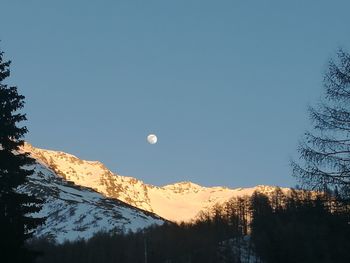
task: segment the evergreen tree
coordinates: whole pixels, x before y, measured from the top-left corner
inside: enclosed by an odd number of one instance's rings
[[[35,257],[35,253],[27,249],[25,241],[30,238],[33,230],[43,220],[28,217],[29,213],[36,212],[40,210],[39,200],[31,196],[19,192],[18,187],[25,183],[27,177],[34,172],[28,167],[35,162],[27,154],[18,152],[24,142],[22,139],[27,130],[25,126],[19,127],[17,124],[27,119],[25,115],[19,112],[24,106],[24,96],[19,94],[16,87],[6,85],[4,81],[10,74],[9,66],[11,62],[4,60],[4,53],[0,51],[0,252],[0,262],[33,262]]]
[[[294,162],[292,164],[294,176],[300,179],[303,184],[311,188],[328,192],[337,188],[345,197],[350,197],[350,54],[340,50],[336,60],[330,62],[329,67],[324,77],[324,83],[325,93],[324,100],[318,106],[309,108],[310,118],[313,124],[314,132],[307,132],[304,139],[300,144],[298,150],[303,161],[302,164]]]

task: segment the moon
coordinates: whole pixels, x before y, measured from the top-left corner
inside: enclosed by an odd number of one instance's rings
[[[156,144],[158,139],[157,140],[157,136],[154,134],[149,134],[147,137],[147,139],[148,143],[152,144]]]

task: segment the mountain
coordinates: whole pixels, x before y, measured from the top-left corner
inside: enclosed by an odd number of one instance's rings
[[[71,189],[76,188],[83,189],[91,194],[98,195],[100,199],[107,198],[116,199],[131,206],[157,215],[170,221],[188,221],[194,218],[200,211],[211,207],[215,204],[224,202],[235,196],[251,195],[256,190],[266,194],[274,191],[277,187],[267,186],[258,186],[250,188],[240,188],[232,189],[225,187],[205,187],[189,182],[181,182],[167,185],[160,187],[147,184],[135,178],[131,177],[122,176],[112,172],[106,168],[103,164],[97,161],[88,161],[82,160],[75,156],[64,152],[40,149],[34,147],[26,143],[22,150],[29,153],[45,169],[51,173],[50,177],[65,183]],[[288,191],[288,188],[282,188],[282,191]],[[74,196],[70,194],[72,201],[74,201]],[[41,184],[39,178],[37,178],[38,183]],[[84,198],[79,194],[80,199]]]
[[[34,174],[28,178],[28,182],[17,190],[25,193],[34,194],[43,201],[43,207],[40,212],[32,215],[34,217],[47,217],[45,224],[36,229],[35,237],[45,237],[61,243],[65,240],[87,239],[93,236],[93,234],[99,231],[115,231],[120,232],[133,231],[147,227],[155,224],[159,225],[164,223],[164,220],[157,215],[141,210],[119,200],[109,198],[97,192],[90,188],[78,185],[64,179],[39,159],[37,159],[35,164],[29,168],[34,169]]]

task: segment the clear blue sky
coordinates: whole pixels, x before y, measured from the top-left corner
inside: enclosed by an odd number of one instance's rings
[[[30,131],[26,139],[35,146],[65,151],[89,160],[99,160],[113,171],[141,179],[148,183],[159,185],[179,181],[190,180],[206,186],[223,185],[234,187],[262,184],[292,186],[297,183],[290,175],[289,159],[295,155],[297,142],[309,125],[305,108],[320,98],[322,77],[328,61],[340,47],[350,50],[350,1],[202,1],[179,0],[139,1],[37,1],[1,0],[0,47],[13,62],[11,80],[26,97],[27,125]],[[159,144],[147,145],[146,136],[152,132],[159,136]]]

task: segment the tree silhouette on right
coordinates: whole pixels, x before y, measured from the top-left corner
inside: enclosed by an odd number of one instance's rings
[[[306,132],[298,147],[300,158],[300,162],[292,161],[293,176],[299,179],[302,185],[314,190],[329,191],[334,191],[346,198],[350,198],[350,54],[342,50],[339,50],[336,57],[330,61],[327,70],[324,75],[324,93],[320,102],[315,106],[308,109],[309,114],[312,125],[312,131]]]

